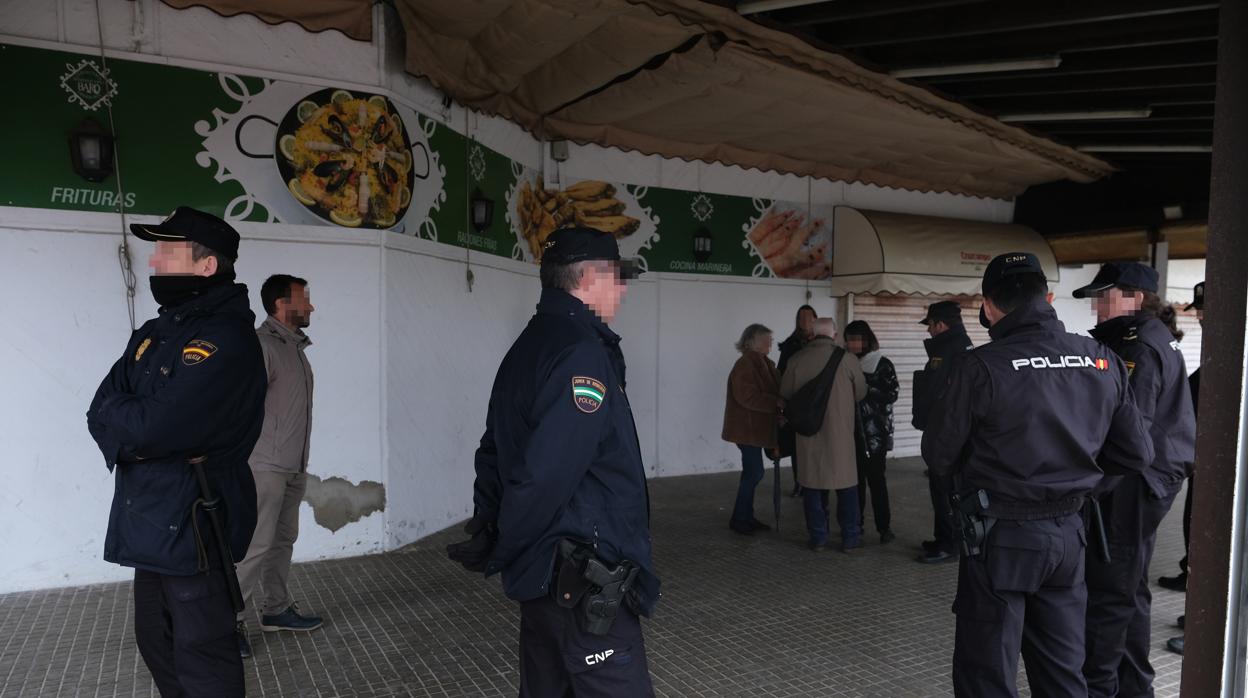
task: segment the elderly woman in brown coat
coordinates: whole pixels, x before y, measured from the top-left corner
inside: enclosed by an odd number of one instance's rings
[[[812,436],[797,435],[796,450],[802,465],[798,478],[804,490],[806,519],[809,535],[808,548],[817,551],[828,542],[828,519],[829,491],[836,491],[837,520],[841,530],[841,551],[849,553],[861,547],[862,539],[857,488],[858,484],[855,430],[858,402],[868,395],[867,384],[858,357],[845,352],[838,364],[821,428]],[[783,377],[780,394],[786,398],[792,397],[803,385],[819,376],[836,350],[836,324],[831,318],[821,318],[814,323],[815,338],[791,360]]]
[[[754,517],[753,503],[755,490],[764,475],[763,449],[776,449],[778,420],[782,402],[779,396],[780,375],[775,365],[767,355],[771,351],[773,336],[769,329],[759,324],[752,324],[746,328],[736,346],[741,355],[732,369],[728,382],[722,439],[737,445],[741,452],[743,469],[730,524],[730,530],[746,535],[771,528]]]

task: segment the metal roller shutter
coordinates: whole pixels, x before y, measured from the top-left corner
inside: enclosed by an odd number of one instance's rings
[[[880,342],[882,353],[895,364],[900,384],[900,396],[895,408],[895,447],[890,457],[916,456],[920,454],[921,433],[911,426],[913,373],[923,367],[927,360],[923,342],[928,336],[925,325],[919,324],[929,304],[944,300],[955,300],[963,307],[963,317],[969,334],[976,347],[989,341],[988,334],[978,323],[978,314],[981,301],[978,296],[952,296],[879,294],[854,296],[852,303],[852,319],[867,321]]]
[[[1202,329],[1197,318],[1195,310],[1189,311],[1182,311],[1183,306],[1179,305],[1176,309],[1177,313],[1177,326],[1186,333],[1180,343],[1181,350],[1184,356],[1186,368],[1189,375],[1197,369],[1201,363]]]

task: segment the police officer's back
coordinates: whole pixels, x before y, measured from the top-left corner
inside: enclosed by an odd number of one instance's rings
[[[955,693],[960,696],[1016,695],[1017,660],[1021,650],[1033,693],[1046,696],[1080,696],[1087,692],[1081,672],[1086,594],[1082,581],[1086,535],[1080,513],[1087,496],[1107,473],[1139,472],[1153,455],[1129,390],[1125,366],[1110,350],[1093,340],[1067,333],[1044,297],[1048,288],[1035,255],[1012,253],[994,259],[984,274],[985,316],[993,341],[974,350],[954,367],[941,410],[933,414],[923,440],[924,459],[937,473],[952,473],[964,546],[954,607],[957,623],[953,672]]]
[[[645,475],[633,417],[625,390],[625,366],[617,335],[606,326],[621,299],[628,270],[611,235],[587,229],[568,229],[554,233],[543,256],[542,275],[544,288],[537,312],[503,359],[492,390],[485,433],[476,456],[475,515],[468,527],[474,541],[449,547],[450,556],[472,570],[502,574],[506,596],[521,603],[521,696],[558,696],[569,690],[578,696],[652,695],[638,615],[648,615],[659,596],[659,582],[652,568]]]
[[[224,568],[245,555],[256,521],[256,494],[247,459],[261,431],[266,378],[245,286],[234,283],[232,265],[238,250],[238,234],[217,217],[182,207],[159,226],[132,225],[137,236],[157,242],[151,284],[161,313],[133,333],[124,352],[101,383],[87,414],[89,428],[117,482],[105,540],[104,559],[135,569],[135,640],[163,696],[243,696],[242,666],[234,636],[234,613]],[[198,464],[226,516],[225,534],[233,560],[222,560],[193,464]]]
[[[1159,298],[1157,271],[1140,263],[1105,264],[1090,284],[1075,291],[1076,298],[1093,298],[1099,322],[1091,334],[1122,356],[1155,455],[1143,473],[1125,477],[1099,498],[1109,520],[1110,561],[1089,557],[1087,577],[1089,593],[1087,655],[1084,668],[1090,696],[1151,695],[1154,672],[1149,661],[1151,608],[1148,571],[1155,545],[1157,528],[1168,512],[1193,461],[1195,448],[1195,416],[1184,360],[1178,341],[1183,336],[1174,323],[1174,310]]]

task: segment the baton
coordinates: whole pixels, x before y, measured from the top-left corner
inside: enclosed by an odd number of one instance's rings
[[[1098,557],[1103,564],[1110,564],[1112,560],[1100,503],[1096,497],[1090,497],[1089,502],[1091,506],[1090,513],[1092,533],[1097,549]]]
[[[208,518],[217,546],[233,607],[236,613],[242,613],[245,607],[244,601],[231,552],[224,533],[224,528],[219,507],[220,501],[213,496],[203,467],[202,458],[189,461],[193,468],[201,490],[202,508]]]

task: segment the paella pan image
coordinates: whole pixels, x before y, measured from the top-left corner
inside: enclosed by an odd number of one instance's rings
[[[278,126],[275,158],[281,175],[293,197],[319,217],[344,227],[389,228],[401,220],[410,203],[415,178],[428,176],[428,155],[421,162],[414,156],[405,126],[390,100],[381,95],[364,95],[340,89],[326,89],[310,95],[292,108]],[[423,174],[413,171],[424,167]]]

